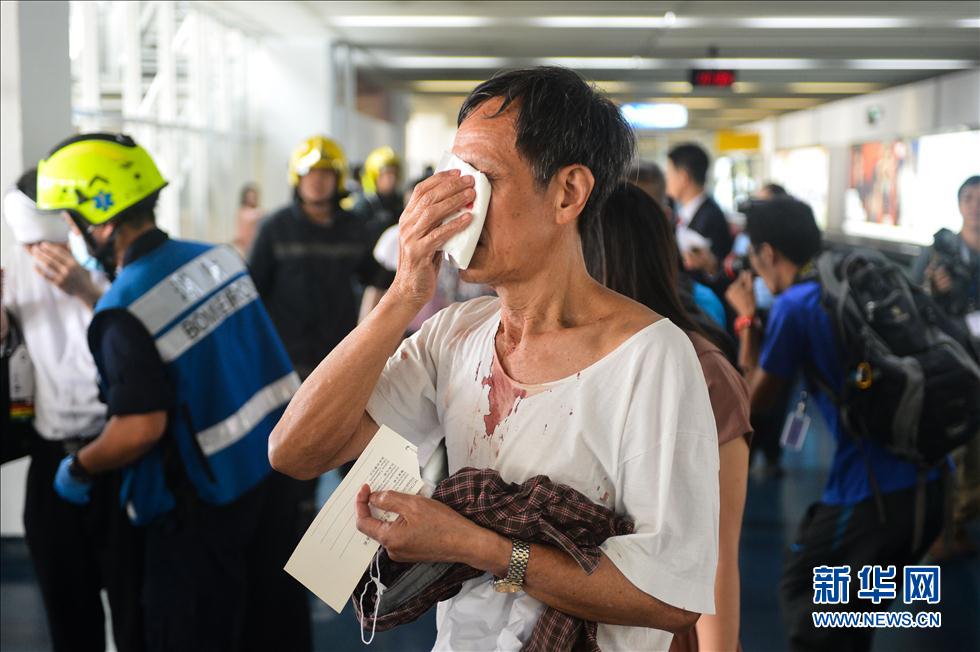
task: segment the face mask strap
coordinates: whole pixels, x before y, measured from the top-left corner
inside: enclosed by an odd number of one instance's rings
[[[381,549],[375,555],[369,568],[369,574],[371,582],[367,583],[362,590],[359,600],[359,608],[362,620],[361,625],[361,640],[364,645],[370,645],[373,641],[375,634],[377,617],[382,596],[387,587],[381,582],[380,563]],[[374,610],[372,621],[371,633],[369,637],[365,639],[363,624],[364,613],[363,606],[363,601],[367,591],[371,583],[375,584],[376,592]]]
[[[100,245],[95,239],[91,231],[92,225],[82,217],[73,211],[69,211],[70,216],[84,239],[89,253],[102,267],[110,281],[115,280],[116,272],[115,249],[114,245],[116,234],[114,229],[105,243]]]

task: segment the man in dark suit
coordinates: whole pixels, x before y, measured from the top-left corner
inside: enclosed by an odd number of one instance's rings
[[[677,145],[669,152],[666,178],[668,195],[677,202],[676,214],[679,224],[688,227],[711,241],[711,251],[717,262],[722,261],[731,251],[733,240],[725,215],[713,198],[704,191],[709,161],[707,153],[699,145],[692,143]]]

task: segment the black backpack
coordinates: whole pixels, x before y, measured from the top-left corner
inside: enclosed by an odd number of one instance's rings
[[[980,430],[980,366],[972,356],[968,333],[947,317],[921,289],[911,284],[901,269],[878,252],[860,249],[846,254],[826,252],[816,260],[816,275],[822,287],[822,302],[834,327],[846,377],[839,395],[812,373],[807,376],[834,400],[839,410],[842,426],[851,436],[873,440],[897,456],[926,468],[939,464],[947,454],[976,436]]]

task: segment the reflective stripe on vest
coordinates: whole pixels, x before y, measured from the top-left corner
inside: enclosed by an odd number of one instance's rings
[[[226,245],[221,245],[208,250],[182,266],[158,283],[129,306],[129,310],[137,316],[155,338],[161,329],[182,313],[233,277],[247,270],[244,262],[234,249]]]
[[[164,363],[172,362],[212,332],[228,318],[257,299],[258,293],[251,278],[246,273],[245,264],[233,249],[224,245],[204,252],[162,280],[131,305],[129,309],[140,320],[155,339],[156,346]],[[214,292],[212,296],[170,328],[163,330],[203,298]],[[236,276],[240,277],[214,293],[223,284]]]
[[[235,413],[218,423],[197,434],[196,437],[205,455],[210,456],[233,444],[246,435],[271,412],[289,401],[300,385],[299,375],[292,371],[291,373],[271,383],[256,393]]]
[[[251,277],[244,275],[217,292],[204,303],[164,334],[156,337],[156,344],[162,360],[168,363],[178,358],[196,343],[211,333],[229,317],[250,304],[259,297]]]

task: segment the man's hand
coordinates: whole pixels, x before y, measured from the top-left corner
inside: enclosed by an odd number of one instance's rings
[[[930,264],[927,268],[926,275],[930,282],[932,291],[937,294],[948,294],[952,289],[952,278],[944,265],[936,265]]]
[[[91,481],[82,479],[77,477],[72,473],[71,468],[73,460],[73,456],[67,456],[61,462],[57,470],[54,482],[54,487],[57,493],[64,499],[74,504],[80,505],[87,504],[90,500]]]
[[[733,283],[727,289],[725,295],[726,300],[736,312],[740,316],[751,317],[755,316],[756,308],[753,284],[753,278],[751,273],[747,271],[743,271]]]
[[[451,237],[465,229],[472,220],[472,215],[468,213],[445,225],[441,224],[447,217],[472,204],[476,197],[474,186],[475,180],[471,175],[461,176],[458,170],[450,170],[436,174],[417,185],[399,221],[399,247],[398,268],[391,289],[403,298],[421,307],[431,298],[435,290],[440,261],[439,251]]]
[[[710,276],[716,274],[718,270],[718,261],[710,250],[698,248],[693,248],[683,253],[683,259],[685,268],[690,271],[700,271]]]
[[[43,242],[30,248],[30,252],[35,261],[35,270],[48,281],[69,295],[77,297],[90,306],[94,306],[102,293],[92,280],[90,274],[80,266],[66,246]]]
[[[464,563],[479,569],[492,572],[506,571],[510,555],[510,543],[507,539],[468,520],[449,507],[433,499],[391,491],[372,492],[365,484],[356,496],[357,529],[383,545],[392,560],[402,562],[437,562]],[[373,518],[370,511],[370,506],[399,514],[399,518],[391,523]]]

